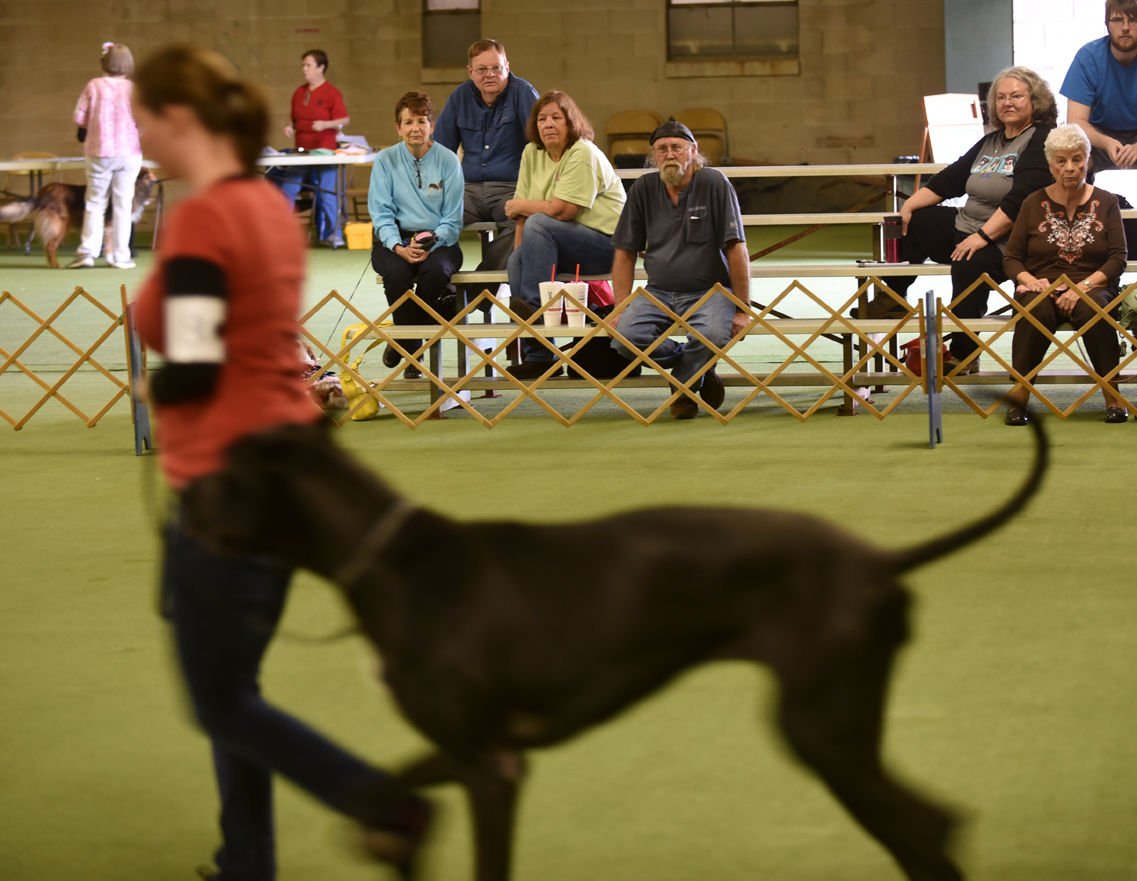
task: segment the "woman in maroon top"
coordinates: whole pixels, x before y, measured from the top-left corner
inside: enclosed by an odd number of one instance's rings
[[[171,213],[160,257],[134,308],[141,337],[166,363],[149,379],[164,471],[171,486],[181,492],[220,468],[229,445],[248,435],[282,425],[311,423],[320,418],[300,379],[296,344],[304,267],[303,241],[283,197],[255,173],[254,163],[265,141],[269,111],[260,90],[238,78],[235,69],[218,54],[192,47],[173,47],[157,52],[135,74],[135,114],[146,153],[172,175],[186,180],[192,192]],[[167,526],[162,579],[163,605],[171,620],[177,653],[195,715],[211,739],[221,810],[222,844],[204,877],[226,881],[273,881],[275,874],[271,780],[277,773],[362,825],[374,856],[405,871],[430,818],[430,806],[375,769],[263,700],[258,683],[260,663],[283,610],[292,571],[277,560],[224,555],[181,525],[180,511]]]
[[[291,99],[290,122],[284,129],[285,137],[294,138],[298,152],[318,150],[334,151],[337,146],[337,134],[350,120],[342,95],[336,87],[326,80],[328,57],[324,50],[314,49],[303,53],[301,69],[305,82],[294,91]],[[343,246],[343,237],[338,222],[338,194],[336,190],[337,173],[334,166],[278,166],[270,171],[269,178],[281,188],[289,202],[293,203],[302,187],[308,188],[313,193],[316,215],[318,241],[334,248]]]
[[[1079,329],[1094,320],[1082,337],[1095,372],[1106,377],[1119,363],[1118,333],[1086,300],[1105,308],[1115,297],[1117,283],[1126,266],[1126,242],[1117,197],[1086,182],[1091,143],[1083,130],[1074,124],[1055,128],[1045,140],[1044,151],[1055,182],[1025,199],[1005,250],[1004,267],[1008,277],[1016,282],[1016,300],[1030,308],[1030,314],[1052,333],[1064,321]],[[1024,376],[1041,364],[1051,340],[1024,315],[1015,324],[1012,348],[1013,367]],[[1030,421],[1025,406],[1030,391],[1020,383],[1009,393],[1013,402],[1004,418],[1007,425],[1024,426]],[[1126,403],[1117,390],[1115,381],[1105,386],[1106,423],[1124,423],[1128,417]],[[1064,275],[1074,285],[1055,284]]]

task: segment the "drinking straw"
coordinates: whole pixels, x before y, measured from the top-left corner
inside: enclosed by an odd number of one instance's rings
[[[556,264],[553,264],[551,273],[550,282],[555,282],[556,270]]]
[[[575,282],[579,283],[580,279],[580,266],[579,262],[576,266]]]

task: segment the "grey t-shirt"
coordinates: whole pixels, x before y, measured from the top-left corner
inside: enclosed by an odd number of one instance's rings
[[[973,162],[966,186],[967,201],[957,214],[956,227],[960,232],[969,235],[977,231],[998,209],[1013,185],[1013,176],[1018,159],[1034,135],[1034,127],[1030,126],[1012,140],[1006,139],[1001,130],[990,133],[983,141]]]
[[[645,265],[650,286],[661,290],[675,292],[704,292],[717,283],[730,288],[729,271],[724,249],[732,243],[744,239],[741,212],[734,188],[722,173],[712,168],[703,168],[695,173],[689,186],[680,193],[678,205],[673,205],[658,172],[643,176],[632,186],[612,240],[616,248],[636,253],[646,250]]]

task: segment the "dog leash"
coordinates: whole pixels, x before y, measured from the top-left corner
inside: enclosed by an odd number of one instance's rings
[[[326,349],[335,336],[346,312],[349,304],[351,304],[365,274],[371,266],[370,257],[368,257],[365,263],[364,268],[359,277],[340,313],[331,331],[323,343]]]
[[[358,544],[345,563],[331,574],[330,581],[350,590],[352,585],[362,576],[394,538],[410,516],[418,509],[403,499],[398,499],[392,506],[368,531]]]

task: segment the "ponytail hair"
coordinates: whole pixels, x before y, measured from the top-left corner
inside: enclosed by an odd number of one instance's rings
[[[269,113],[267,101],[260,87],[241,78],[236,68],[225,58],[212,50],[190,45],[175,45],[158,50],[138,67],[133,78],[135,101],[156,114],[169,104],[189,107],[209,132],[230,137],[245,171],[251,174],[267,140]]]

